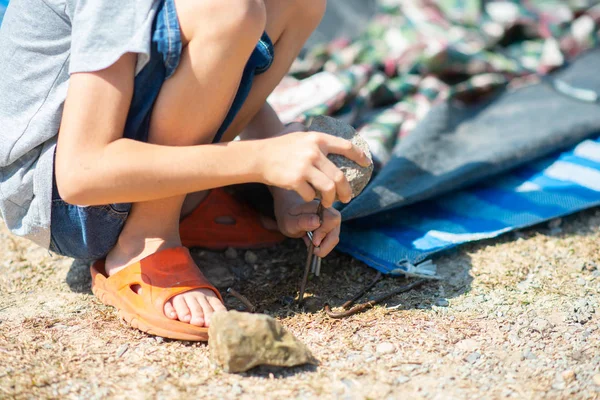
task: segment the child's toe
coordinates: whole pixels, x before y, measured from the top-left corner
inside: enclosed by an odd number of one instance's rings
[[[198,326],[204,326],[205,322],[204,316],[204,312],[202,307],[195,297],[196,296],[186,296],[186,302],[188,306],[191,311],[191,315],[190,324]]]
[[[175,320],[177,319],[177,313],[173,305],[171,300],[170,300],[166,302],[164,306],[164,312],[168,319],[169,318]]]
[[[212,315],[214,311],[211,304],[209,303],[208,299],[203,293],[199,293],[196,297],[203,310],[204,314],[204,316],[205,326],[208,327],[210,323],[211,315]]]
[[[208,301],[212,307],[214,311],[215,312],[222,311],[226,311],[226,308],[220,300],[219,298],[215,297],[208,297]]]
[[[191,314],[183,295],[179,295],[174,297],[172,301],[175,309],[177,313],[178,319],[183,322],[189,322],[191,318]]]

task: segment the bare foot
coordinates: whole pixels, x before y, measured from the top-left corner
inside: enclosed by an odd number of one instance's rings
[[[227,310],[220,300],[212,290],[206,289],[196,289],[175,296],[164,304],[164,312],[167,317],[174,320],[179,320],[200,327],[208,327],[213,313],[217,311]],[[148,239],[136,241],[136,245],[126,244],[121,238],[115,247],[108,255],[106,259],[105,266],[106,273],[110,276],[116,273],[127,266],[159,251],[167,249],[181,246],[181,242],[177,238],[172,240],[158,239]]]

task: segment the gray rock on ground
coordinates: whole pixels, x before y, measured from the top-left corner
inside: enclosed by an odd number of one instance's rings
[[[356,131],[353,127],[346,123],[337,119],[326,116],[318,116],[313,119],[308,127],[308,131],[322,132],[349,140],[356,146],[365,152],[372,161],[372,156],[368,144]],[[359,195],[369,182],[371,178],[373,170],[373,164],[365,168],[359,165],[343,156],[335,154],[331,154],[327,156],[345,175],[352,189],[352,197],[354,198]]]
[[[287,367],[309,364],[317,365],[318,362],[307,347],[290,333],[286,331],[280,323],[267,315],[245,313],[233,311],[213,313],[209,330],[209,346],[212,359],[227,372],[234,373],[246,371],[260,365]]]

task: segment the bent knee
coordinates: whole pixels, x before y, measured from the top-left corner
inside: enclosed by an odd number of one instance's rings
[[[236,43],[247,41],[254,46],[266,28],[266,8],[263,0],[175,0],[176,6],[184,43],[189,43],[194,37],[198,37],[202,40],[208,38],[215,37],[221,39],[232,37],[236,39]]]
[[[264,0],[239,0],[229,1],[216,0],[224,9],[224,13],[227,17],[227,22],[223,28],[229,33],[233,33],[236,37],[241,39],[240,35],[246,35],[252,37],[252,43],[255,45],[257,41],[255,38],[260,38],[266,28],[267,16]],[[226,4],[224,7],[222,3]]]
[[[301,23],[312,31],[319,25],[326,11],[327,0],[290,0],[293,5],[295,18],[291,19]]]

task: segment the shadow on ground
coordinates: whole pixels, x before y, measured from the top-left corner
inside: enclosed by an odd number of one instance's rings
[[[287,240],[281,244],[272,248],[258,250],[217,252],[193,249],[192,255],[205,274],[221,291],[229,308],[244,311],[246,306],[226,293],[227,287],[233,287],[248,298],[257,307],[257,311],[277,317],[284,318],[300,313],[316,314],[321,312],[326,302],[335,309],[360,292],[376,277],[377,271],[345,254],[335,252],[324,260],[320,277],[311,277],[307,286],[306,302],[300,308],[296,302],[306,256],[306,248],[300,240]],[[452,299],[470,291],[473,280],[471,254],[487,247],[534,236],[539,234],[566,237],[576,231],[581,235],[592,235],[600,226],[577,224],[564,232],[556,222],[542,224],[526,230],[510,233],[498,238],[467,245],[447,253],[435,260],[441,280],[427,282],[423,285],[408,292],[394,296],[381,304],[387,308],[400,310],[415,309],[429,309],[435,306],[443,307]],[[88,263],[75,260],[71,265],[65,281],[73,292],[89,294],[91,281]],[[386,276],[357,303],[361,303],[370,300],[409,282],[408,278]],[[582,214],[593,216],[596,210],[590,210]],[[255,371],[261,376],[272,372]],[[567,219],[576,220],[575,216]]]
[[[76,293],[91,294],[91,283],[90,266],[89,262],[78,260],[73,260],[66,277],[66,282],[70,289],[72,291]]]

